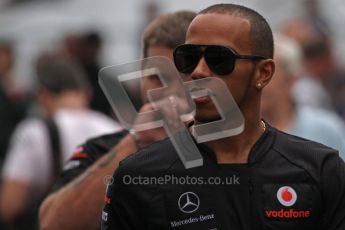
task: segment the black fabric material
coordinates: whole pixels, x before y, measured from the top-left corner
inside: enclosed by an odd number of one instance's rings
[[[62,148],[59,131],[57,126],[54,120],[52,119],[46,119],[45,122],[48,131],[51,149],[52,171],[51,176],[52,180],[52,184],[56,180],[60,173],[62,168],[62,152],[61,148]]]
[[[184,229],[251,230],[345,230],[345,166],[337,151],[323,145],[278,131],[267,124],[267,129],[251,150],[247,164],[218,164],[211,149],[202,144],[198,145],[204,160],[204,165],[199,167],[186,170],[183,165],[169,139],[158,142],[123,160],[114,175],[114,181],[107,189],[107,203],[104,208],[102,216],[102,230]],[[200,184],[166,183],[160,184],[151,182],[145,183],[128,183],[129,178],[164,178],[172,175],[178,178],[203,178],[218,177],[223,182],[232,177],[234,184],[214,184],[208,183]],[[199,198],[198,208],[194,211],[189,213],[184,212],[178,204],[183,199],[187,205],[186,198],[187,192],[191,196],[190,200],[197,204],[195,196]]]
[[[58,190],[65,185],[81,174],[90,166],[95,162],[102,156],[105,154],[121,140],[128,132],[123,130],[122,132],[109,134],[90,139],[85,143],[81,145],[75,153],[71,157],[66,163],[64,168],[58,179],[53,187],[53,192]]]
[[[25,100],[19,99],[14,100],[14,99],[8,97],[4,91],[4,90],[0,84],[0,142],[0,170],[2,165],[1,165],[4,160],[6,156],[6,152],[8,151],[8,147],[10,138],[17,124],[25,117],[28,103],[29,99]]]

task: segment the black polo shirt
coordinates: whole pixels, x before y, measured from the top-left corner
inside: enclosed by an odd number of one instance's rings
[[[102,230],[189,229],[222,230],[293,230],[321,229],[326,230],[345,230],[345,168],[344,163],[338,155],[337,151],[320,144],[281,132],[267,125],[267,129],[251,150],[247,164],[218,164],[212,151],[203,144],[197,144],[204,159],[204,166],[189,169],[185,169],[169,139],[158,142],[123,160],[114,175],[114,182],[108,186],[105,200],[106,204],[102,215]]]

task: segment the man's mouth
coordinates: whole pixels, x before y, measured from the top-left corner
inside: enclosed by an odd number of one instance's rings
[[[207,89],[203,88],[192,88],[190,91],[191,96],[193,100],[196,104],[205,104],[211,101],[211,97],[210,97]]]

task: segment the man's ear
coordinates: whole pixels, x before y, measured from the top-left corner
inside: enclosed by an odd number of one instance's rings
[[[261,89],[265,87],[270,81],[274,73],[275,69],[275,63],[273,59],[267,59],[260,61],[257,65],[257,69],[258,71],[255,77],[255,87],[259,89]]]

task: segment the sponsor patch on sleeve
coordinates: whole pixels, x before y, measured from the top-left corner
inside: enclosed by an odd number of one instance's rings
[[[84,150],[82,146],[78,146],[75,150],[71,156],[70,160],[71,159],[86,158],[89,156],[84,152]]]

